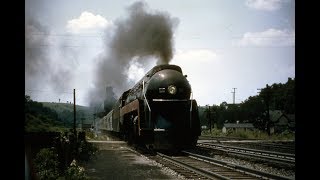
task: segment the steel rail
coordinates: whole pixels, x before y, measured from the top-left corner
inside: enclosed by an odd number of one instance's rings
[[[238,170],[252,174],[261,178],[269,178],[283,180],[291,180],[292,178],[276,175],[269,173],[253,169],[241,166],[240,166],[223,161],[218,160],[208,157],[197,154],[192,153],[187,151],[182,151],[182,152],[187,154],[192,157],[198,158],[204,160],[220,165],[228,167],[233,169]]]
[[[279,158],[281,156],[277,157],[274,157],[266,155],[262,155],[256,154],[245,152],[241,152],[233,150],[227,150],[219,148],[211,147],[216,145],[205,145],[197,144],[198,147],[208,147],[208,146],[212,149],[221,151],[225,152],[229,154],[236,154],[240,155],[249,156],[257,158],[261,158],[270,160],[282,163],[291,164],[289,165],[295,164],[295,160],[291,159],[287,159]]]
[[[170,163],[176,164],[184,168],[201,175],[202,176],[203,176],[210,179],[219,178],[225,180],[229,180],[231,179],[226,177],[213,172],[208,171],[198,168],[191,166],[187,164],[174,159],[168,156],[161,153],[157,152],[157,156],[158,155],[166,160],[172,162]]]
[[[255,152],[266,155],[273,155],[279,157],[283,157],[287,159],[293,159],[295,158],[295,154],[287,153],[277,152],[264,150],[254,149],[249,148],[239,147],[224,145],[217,144],[205,143],[198,143],[201,144],[209,145],[212,146],[210,145],[217,147],[225,148],[237,150],[241,150],[247,152]]]

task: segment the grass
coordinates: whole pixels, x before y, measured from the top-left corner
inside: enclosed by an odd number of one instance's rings
[[[269,136],[266,132],[256,131],[246,131],[242,130],[234,131],[229,131],[226,133],[222,133],[222,130],[216,129],[212,129],[211,133],[211,135],[209,130],[206,130],[202,131],[201,135],[203,136],[222,137],[232,137],[248,139],[253,139],[272,140],[295,140],[295,134],[291,132],[285,131],[281,133],[277,134],[273,134]]]

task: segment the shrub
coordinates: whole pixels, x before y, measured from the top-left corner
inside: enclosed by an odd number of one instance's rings
[[[202,129],[201,135],[206,136],[211,136],[218,137],[223,136],[222,131],[220,129],[214,128],[213,128],[211,132],[211,133],[210,135],[210,130],[209,129],[203,130]]]
[[[80,141],[79,149],[78,149],[80,157],[80,160],[89,160],[90,157],[95,154],[98,150],[98,149],[94,144],[86,142],[87,141]]]
[[[84,170],[84,168],[78,165],[77,164],[76,160],[73,160],[70,165],[68,169],[66,170],[65,177],[68,180],[87,180],[88,178],[85,173]]]
[[[35,163],[36,173],[40,180],[41,179],[57,179],[59,176],[58,166],[59,164],[58,160],[58,156],[54,151],[53,149],[47,148],[42,148],[39,153],[38,152],[35,159]]]
[[[92,131],[86,131],[86,138],[91,139],[95,139],[96,137],[94,132]]]

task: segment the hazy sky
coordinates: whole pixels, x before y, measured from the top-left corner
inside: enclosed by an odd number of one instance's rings
[[[160,0],[148,0],[144,1],[150,13],[163,12],[168,13],[175,23],[173,39],[173,57],[169,64],[175,64],[180,66],[190,83],[193,91],[193,98],[197,100],[199,105],[214,104],[218,105],[222,102],[233,103],[233,97],[232,90],[236,88],[236,103],[240,103],[250,96],[257,95],[258,89],[274,83],[285,83],[289,77],[295,78],[295,0]],[[76,89],[77,104],[88,105],[88,93],[95,85],[96,71],[102,56],[109,52],[105,48],[112,37],[118,21],[125,19],[128,15],[128,7],[137,1],[79,0],[25,0],[26,24],[25,84],[26,94],[31,95],[32,99],[37,101],[62,102],[73,101],[73,89]],[[127,83],[132,85],[156,64],[156,59],[150,58],[150,62],[141,64],[132,59],[130,66],[126,67],[126,73]],[[123,92],[115,92],[118,97]]]

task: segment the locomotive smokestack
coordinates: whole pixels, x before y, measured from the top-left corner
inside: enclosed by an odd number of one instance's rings
[[[98,58],[98,63],[95,70],[95,79],[93,83],[93,87],[89,93],[90,100],[90,104],[101,104],[101,98],[104,94],[104,88],[106,84],[114,88],[115,92],[118,96],[122,92],[130,88],[135,82],[130,82],[128,79],[128,73],[127,71],[133,61],[140,64],[148,64],[147,60],[151,57],[154,57],[158,59],[157,64],[168,64],[173,56],[173,30],[179,21],[177,18],[171,18],[169,14],[165,12],[154,11],[150,11],[145,3],[141,2],[134,2],[128,9],[128,18],[120,18],[115,21],[115,27],[112,38],[110,40],[110,31],[107,31],[105,39],[109,39],[109,41],[105,43],[106,47],[105,51]]]

